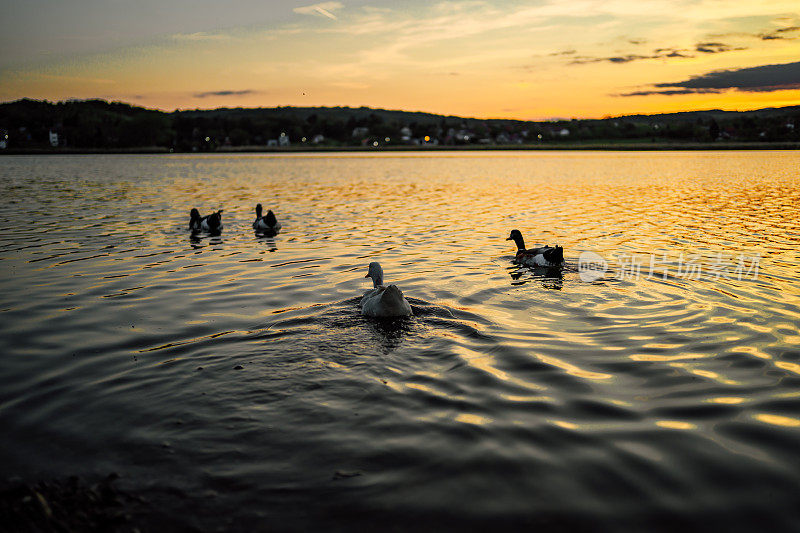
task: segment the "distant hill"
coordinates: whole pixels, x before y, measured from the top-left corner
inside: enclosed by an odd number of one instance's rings
[[[209,110],[187,110],[168,113],[117,102],[98,100],[51,102],[24,99],[0,105],[0,149],[79,149],[114,150],[149,147],[156,149],[188,152],[272,148],[424,146],[461,146],[545,145],[555,147],[567,143],[614,143],[735,142],[772,142],[795,143],[800,141],[800,105],[741,112],[713,110],[647,115],[629,115],[599,119],[580,119],[549,121],[527,121],[508,119],[483,119],[418,112],[367,108],[329,107],[221,108]]]
[[[625,115],[618,117],[613,117],[617,120],[646,121],[660,121],[664,122],[673,121],[681,121],[690,120],[698,118],[712,118],[716,120],[725,120],[740,117],[763,117],[800,116],[800,106],[788,106],[777,108],[764,108],[756,110],[744,111],[727,111],[718,109],[695,111],[657,114],[649,115]]]

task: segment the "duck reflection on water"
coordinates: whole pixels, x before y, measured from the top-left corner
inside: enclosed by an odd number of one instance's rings
[[[278,250],[276,241],[272,235],[267,235],[267,234],[256,231],[255,236],[258,242],[266,246],[269,252],[274,252]]]
[[[537,281],[541,282],[542,287],[552,290],[561,290],[563,286],[563,269],[560,267],[516,267],[509,267],[509,274],[512,280],[511,284],[517,286],[523,285],[530,282]]]
[[[189,241],[192,248],[196,249],[200,249],[210,245],[220,245],[224,243],[221,234],[191,232],[189,236]]]

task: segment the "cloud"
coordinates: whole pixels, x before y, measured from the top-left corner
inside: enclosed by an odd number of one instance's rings
[[[800,62],[783,64],[773,64],[739,69],[719,70],[696,76],[680,82],[670,82],[653,84],[654,90],[644,90],[621,94],[616,96],[639,96],[659,94],[663,95],[717,93],[727,90],[734,90],[742,92],[771,92],[785,90],[800,90]]]
[[[674,90],[647,90],[637,91],[615,95],[616,96],[622,96],[626,97],[631,96],[669,95],[702,94],[717,94],[724,91],[721,89],[676,89]]]
[[[619,64],[642,60],[670,58],[691,58],[696,57],[687,50],[674,47],[656,48],[651,54],[634,54],[607,56],[600,57],[584,56],[575,56],[568,64],[572,65],[605,62],[615,63]],[[699,42],[695,44],[694,51],[699,53],[710,54],[720,53],[734,51],[747,50],[743,47],[736,47],[720,42]],[[561,55],[558,52],[549,55]]]
[[[789,27],[777,29],[771,32],[762,33],[757,36],[763,40],[794,40],[800,38],[800,35],[788,35],[793,33],[800,32],[800,26],[791,26]]]
[[[627,63],[633,61],[645,59],[652,59],[662,56],[655,55],[649,56],[634,54],[615,56],[601,57],[577,57],[568,63],[571,64],[582,64],[603,62],[618,63]]]
[[[559,52],[554,52],[547,55],[551,56],[573,55],[576,54],[576,50],[572,49],[571,49]]]
[[[307,15],[323,16],[335,20],[339,19],[331,12],[344,7],[343,4],[337,1],[329,1],[301,7],[292,9],[295,13]]]
[[[572,65],[592,63],[607,62],[620,64],[621,63],[627,63],[640,60],[670,58],[690,58],[695,56],[684,54],[685,50],[673,48],[658,48],[651,55],[634,54],[599,57],[577,56],[568,63]]]
[[[218,91],[213,91],[197,93],[193,95],[196,98],[203,98],[217,96],[241,96],[245,95],[256,94],[258,91],[250,90],[222,90]]]
[[[733,47],[727,44],[718,42],[703,42],[695,44],[695,50],[702,53],[706,53],[710,54],[717,53],[727,52],[735,50],[744,50],[747,48],[741,47]]]

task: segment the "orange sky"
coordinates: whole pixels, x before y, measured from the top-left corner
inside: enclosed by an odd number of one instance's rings
[[[240,0],[223,10],[211,2],[176,0],[167,7],[150,0],[136,6],[118,3],[100,8],[89,0],[76,0],[68,11],[52,0],[52,8],[14,6],[0,25],[0,102],[26,97],[52,100],[100,98],[167,110],[193,108],[299,106],[365,106],[480,117],[532,119],[585,117],[719,108],[737,110],[800,104],[800,3],[796,0],[734,1],[710,0],[590,0],[523,2],[448,1],[442,2],[332,1],[317,3]]]

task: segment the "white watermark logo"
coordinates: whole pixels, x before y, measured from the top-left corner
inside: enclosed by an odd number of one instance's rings
[[[615,261],[608,261],[595,252],[582,252],[579,257],[578,268],[580,279],[585,282],[593,282],[602,278],[622,280],[647,279],[663,279],[676,278],[690,280],[708,279],[713,280],[725,279],[729,280],[758,279],[760,256],[734,255],[727,255],[720,252],[711,256],[681,253],[677,256],[669,257],[665,254],[646,254],[622,253],[615,256]]]
[[[585,282],[593,282],[603,277],[608,269],[608,262],[598,254],[594,252],[582,252],[579,257],[578,267],[580,279]]]

